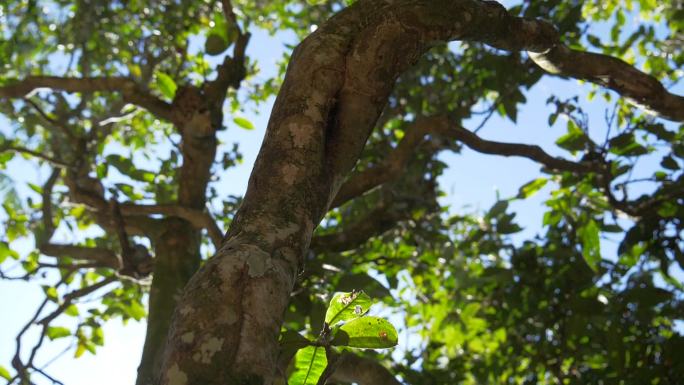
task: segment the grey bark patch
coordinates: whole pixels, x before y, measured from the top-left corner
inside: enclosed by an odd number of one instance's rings
[[[210,364],[212,359],[215,354],[221,350],[223,345],[224,339],[211,336],[203,342],[199,347],[199,351],[193,355],[193,360],[205,364]]]
[[[192,343],[194,339],[194,332],[192,331],[186,333],[181,336],[181,341],[188,344]]]
[[[168,381],[168,385],[187,385],[187,375],[182,371],[180,369],[177,363],[168,369],[167,375]]]
[[[250,277],[258,277],[262,276],[267,271],[270,266],[270,256],[259,249],[258,248],[258,252],[251,254],[247,257],[247,263],[249,267],[248,273]]]

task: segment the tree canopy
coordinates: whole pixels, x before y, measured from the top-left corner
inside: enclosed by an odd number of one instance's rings
[[[43,288],[44,299],[17,335],[14,357],[0,364],[0,375],[11,384],[60,383],[50,372],[44,346],[57,338],[73,341],[68,353],[77,358],[105,344],[102,326],[113,319],[147,320],[147,333],[136,384],[307,384],[324,383],[395,384],[677,384],[684,376],[684,285],[684,97],[677,94],[684,76],[684,3],[680,0],[560,0],[512,2],[469,0],[157,0],[8,0],[0,6],[0,124],[0,196],[0,278],[27,281]],[[520,157],[540,165],[537,177],[485,210],[448,206],[439,179],[451,169],[474,166],[444,161],[444,153],[461,154],[467,150],[495,157]],[[516,124],[529,110],[528,95],[554,78],[566,79],[563,91],[552,89],[544,125],[563,129],[552,148],[533,141],[516,140]],[[275,104],[245,193],[231,196],[222,177],[242,164],[243,154],[234,137],[255,129],[250,114],[266,114],[271,102]],[[543,223],[525,233],[512,206],[543,191]],[[253,44],[258,33],[286,46],[276,64],[258,61]],[[513,126],[506,142],[486,139],[481,130],[495,131],[504,119]],[[20,170],[30,165],[39,171],[40,179],[24,181]],[[466,179],[455,188],[469,189]]]

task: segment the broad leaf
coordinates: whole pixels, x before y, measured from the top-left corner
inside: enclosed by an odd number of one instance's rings
[[[367,313],[371,305],[371,298],[363,292],[351,292],[347,293],[339,292],[334,295],[326,312],[325,321],[328,325],[333,325],[341,321],[351,320],[362,316]]]
[[[366,316],[354,319],[342,325],[337,331],[331,343],[336,346],[344,346],[356,348],[371,348],[375,349],[390,348],[396,346],[398,339],[397,331],[391,323],[383,318],[371,316]]]
[[[327,359],[325,349],[319,346],[308,346],[298,351],[295,357],[295,369],[289,378],[288,383],[290,385],[313,385],[317,384],[327,365]]]

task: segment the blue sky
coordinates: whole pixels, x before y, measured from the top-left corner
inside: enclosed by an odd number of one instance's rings
[[[497,199],[497,194],[503,198],[514,196],[521,185],[539,176],[539,165],[525,159],[490,156],[464,149],[460,154],[444,153],[439,157],[450,166],[439,180],[441,187],[448,194],[441,202],[449,205],[452,212],[478,210],[487,210]],[[77,360],[73,360],[73,351],[69,351],[49,368],[49,373],[68,385],[93,384],[133,384],[145,334],[145,323],[132,321],[125,326],[117,319],[105,325],[105,346],[98,349],[97,357],[87,353]],[[514,124],[504,118],[495,115],[480,133],[483,138],[505,141],[538,144],[554,155],[570,156],[555,146],[554,141],[565,132],[565,124],[561,119],[552,127],[548,126],[547,119],[552,107],[544,103],[552,93],[561,98],[587,95],[592,86],[574,81],[546,76],[526,94],[528,103],[518,114],[518,123]],[[37,304],[43,297],[42,289],[37,284],[15,281],[0,281],[0,364],[9,368],[9,361],[14,353],[14,339],[20,327],[29,319]],[[244,156],[244,163],[221,174],[217,189],[224,195],[242,195],[253,163],[261,143],[272,102],[260,105],[258,115],[249,109],[243,114],[257,126],[254,131],[247,131],[235,126],[230,119],[225,120],[228,130],[218,133],[226,151],[237,141]],[[279,35],[272,37],[262,32],[256,32],[250,43],[248,54],[260,63],[263,78],[276,71],[275,64],[284,51],[283,40],[291,44],[294,40],[291,35]],[[543,203],[552,186],[548,186],[529,200],[512,203],[512,207],[518,214],[518,221],[525,229],[520,237],[528,238],[539,231],[544,210]],[[15,179],[20,190],[23,181],[40,181],[46,177],[45,170],[39,170],[26,161],[11,162],[8,172]],[[598,96],[593,102],[583,104],[590,116],[591,127],[600,127],[603,122],[604,111],[608,106]],[[46,344],[38,362],[44,362],[69,346],[67,339]],[[8,122],[0,117],[0,132],[8,132]],[[684,95],[684,85],[679,85],[671,91]],[[611,250],[616,246],[604,241],[604,249]],[[468,122],[467,128],[475,128],[480,121]],[[638,20],[634,19],[631,27],[637,26]],[[200,47],[202,42],[199,38],[195,43]]]

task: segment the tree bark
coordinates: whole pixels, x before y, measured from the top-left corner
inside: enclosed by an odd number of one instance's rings
[[[154,240],[156,260],[149,300],[149,311],[146,337],[141,360],[138,370],[136,385],[146,385],[154,383],[161,367],[165,345],[174,310],[184,287],[199,267],[200,261],[201,229],[188,220],[170,216],[161,223],[162,233]],[[222,119],[222,102],[213,103],[203,96],[202,90],[194,87],[181,87],[174,100],[174,122],[182,138],[182,147],[183,163],[179,171],[179,182],[177,206],[186,210],[194,210],[201,213],[206,203],[206,189],[209,182],[211,167],[215,158],[217,143],[215,132],[220,127]]]
[[[205,384],[271,384],[275,381],[280,326],[297,274],[303,267],[303,256],[308,248],[313,230],[328,209],[345,177],[352,168],[380,114],[397,77],[433,45],[456,39],[480,41],[501,49],[544,52],[558,45],[558,33],[547,23],[511,17],[497,2],[469,0],[359,0],[329,20],[295,49],[269,121],[265,138],[251,175],[246,195],[221,248],[192,278],[178,303],[168,340],[159,384],[168,385]]]
[[[152,284],[149,295],[149,300],[146,336],[141,360],[138,370],[137,385],[145,385],[152,384],[160,368],[166,339],[176,303],[189,279],[199,267],[200,257],[199,249],[200,243],[200,233],[188,222],[179,218],[167,218],[160,225],[164,228],[164,232],[154,241],[155,259],[155,266]]]

